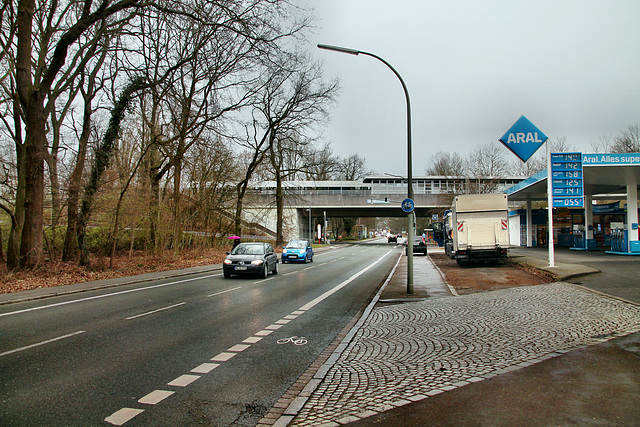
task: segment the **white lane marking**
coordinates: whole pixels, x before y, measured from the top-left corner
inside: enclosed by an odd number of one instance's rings
[[[187,304],[185,303],[187,302],[184,302],[180,303],[165,307],[148,312],[129,317],[124,320],[130,320],[145,316],[159,312],[163,311],[180,306]]]
[[[308,270],[312,268],[314,268],[314,266],[310,266],[310,267],[305,268],[301,271],[305,271]]]
[[[297,271],[293,271],[288,273],[283,274],[283,276],[285,276],[295,274],[299,272]]]
[[[247,343],[252,344],[259,342],[261,339],[262,341],[262,337],[258,337],[252,336],[253,337],[249,337],[242,341],[243,343]]]
[[[140,409],[126,408],[121,409],[105,419],[104,421],[114,425],[122,425],[131,419],[145,411]]]
[[[276,324],[272,324],[265,328],[267,330],[275,330],[279,329],[284,325]]]
[[[279,324],[285,325],[287,324],[292,320],[281,319],[279,320],[274,323]]]
[[[299,316],[297,315],[287,315],[286,317],[285,315],[283,319],[293,320],[297,318]]]
[[[191,370],[190,372],[203,374],[207,374],[208,373],[220,365],[216,363],[204,363]]]
[[[267,336],[273,333],[275,331],[271,330],[262,330],[255,333],[256,336],[263,336],[261,337]]]
[[[259,280],[255,282],[253,282],[253,284],[257,284],[267,281],[275,279],[275,278],[273,275],[272,277],[264,279]]]
[[[64,339],[80,334],[87,332],[85,331],[76,331],[76,332],[58,337],[50,339],[37,343],[11,350],[0,353],[0,357],[14,353],[22,351],[50,343]]]
[[[352,276],[328,291],[313,300],[300,308],[300,310],[308,310],[344,287],[373,267],[381,261],[394,250],[390,250],[385,254],[371,264]]]
[[[237,344],[227,350],[227,351],[232,352],[241,352],[250,347],[250,345],[244,344]]]
[[[138,403],[153,405],[155,405],[161,401],[165,399],[175,393],[174,391],[159,390],[155,390],[142,398],[138,400]]]
[[[50,308],[94,300],[136,292],[175,285],[178,284],[196,280],[201,280],[206,278],[219,276],[219,274],[214,275],[210,275],[193,278],[167,283],[154,285],[141,288],[132,289],[84,298],[36,307],[10,312],[0,314],[0,317],[2,317],[30,312]]]
[[[227,361],[237,354],[238,353],[225,352],[221,352],[221,353],[217,355],[210,359],[211,361],[218,362],[222,362]]]
[[[305,313],[305,311],[297,310],[291,313],[293,315],[301,315]],[[285,318],[287,318],[286,316]]]
[[[181,376],[168,383],[167,384],[167,385],[180,387],[185,387],[200,378],[200,376],[198,375],[192,375],[184,374],[186,375],[181,375]]]
[[[219,295],[236,290],[241,289],[241,287],[240,286],[226,290],[214,293],[215,294],[207,295],[207,297],[211,297]]]

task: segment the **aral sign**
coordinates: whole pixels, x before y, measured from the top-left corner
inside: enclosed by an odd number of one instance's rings
[[[503,144],[524,162],[526,162],[540,147],[548,138],[547,136],[534,125],[523,115],[513,125],[499,140]]]

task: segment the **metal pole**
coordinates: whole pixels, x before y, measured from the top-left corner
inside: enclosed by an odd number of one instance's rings
[[[374,54],[353,49],[328,45],[318,44],[318,48],[328,50],[355,55],[361,54],[375,58],[384,63],[397,77],[400,81],[405,94],[407,109],[407,152],[408,198],[413,200],[414,196],[412,184],[412,161],[411,118],[410,100],[408,90],[404,81],[398,72],[386,61],[382,58]],[[407,216],[408,228],[408,237],[407,246],[408,250],[407,261],[407,294],[413,294],[414,290],[413,283],[413,252],[409,249],[413,244],[414,229],[413,228],[413,214],[409,212]]]
[[[547,158],[547,178],[548,210],[548,249],[549,267],[555,267],[554,241],[553,236],[553,205],[552,182],[551,163],[550,142],[548,138],[546,142]]]

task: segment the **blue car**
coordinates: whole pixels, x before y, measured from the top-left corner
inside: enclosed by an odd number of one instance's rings
[[[295,240],[291,241],[284,247],[281,258],[283,264],[289,262],[313,262],[313,257],[314,253],[310,242],[306,240]]]

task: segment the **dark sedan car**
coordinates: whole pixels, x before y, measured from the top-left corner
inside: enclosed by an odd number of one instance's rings
[[[397,243],[398,242],[397,237],[395,234],[389,234],[388,237],[388,243],[395,242],[393,243]]]
[[[234,274],[251,274],[260,276],[266,278],[270,270],[274,275],[278,274],[278,258],[271,244],[265,243],[240,243],[229,252],[227,252],[227,256],[223,263],[223,273],[225,278],[229,278]]]
[[[421,253],[426,256],[427,254],[427,246],[425,238],[421,236],[414,236],[413,239],[413,253]],[[409,244],[405,243],[405,246],[407,246],[406,251],[407,256],[408,254],[408,249],[409,251],[408,245]]]

